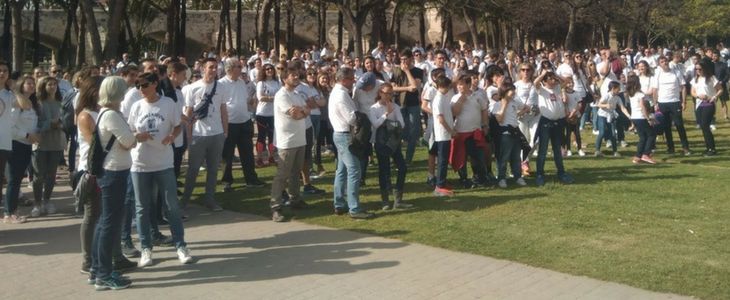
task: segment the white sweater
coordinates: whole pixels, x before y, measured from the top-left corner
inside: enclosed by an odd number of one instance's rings
[[[116,136],[116,140],[106,157],[103,165],[105,170],[120,171],[130,169],[132,165],[132,161],[130,152],[130,148],[134,145],[136,141],[135,137],[121,113],[116,111],[112,111],[104,113],[109,108],[103,108],[99,113],[99,133],[102,147],[106,147],[106,145],[113,135]]]

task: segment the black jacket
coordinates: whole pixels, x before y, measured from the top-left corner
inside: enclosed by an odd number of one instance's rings
[[[356,123],[351,132],[352,136],[352,140],[350,142],[349,149],[351,153],[359,158],[363,158],[366,155],[367,145],[370,144],[370,140],[372,133],[372,126],[367,115],[363,113],[359,112],[355,112],[356,119]]]

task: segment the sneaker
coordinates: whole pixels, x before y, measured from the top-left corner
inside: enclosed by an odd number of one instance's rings
[[[90,274],[90,263],[82,263],[82,265],[80,271],[81,274]]]
[[[498,186],[501,188],[507,188],[507,184],[505,179],[501,179],[500,181],[499,179]]]
[[[402,202],[398,202],[393,204],[393,209],[409,209],[414,207],[414,205],[412,204]]]
[[[12,214],[14,215],[5,215],[3,219],[3,223],[8,224],[21,224],[26,222],[27,221],[25,217]]]
[[[586,156],[585,150],[584,152],[582,149],[579,149],[578,152],[579,156],[582,157]]]
[[[621,157],[621,154],[618,152],[614,152],[613,155],[613,157]]]
[[[225,183],[224,187],[223,188],[223,192],[232,192],[233,190],[231,183]]]
[[[475,185],[473,181],[469,179],[462,179],[464,180],[460,180],[460,182],[462,185],[464,189],[471,189],[475,187]]]
[[[433,192],[433,195],[439,197],[450,197],[454,195],[453,191],[452,191],[449,189],[441,187],[436,187]]]
[[[647,155],[643,155],[640,159],[642,161],[651,164],[656,164],[656,161],[651,157]]]
[[[435,177],[428,177],[426,182],[428,186],[435,187],[435,183],[436,181]]]
[[[598,135],[599,131],[598,133],[598,130],[592,130],[592,134],[594,135]]]
[[[691,154],[690,150],[685,148],[685,149],[682,150],[684,156],[690,156]]]
[[[521,177],[516,180],[516,184],[520,186],[526,186],[527,184],[524,179],[524,178]]]
[[[559,176],[559,180],[564,184],[570,184],[574,183],[574,179],[567,173],[565,173]]]
[[[620,140],[620,145],[623,149],[624,148],[628,147],[628,143],[627,142],[622,140],[621,142]]]
[[[148,248],[143,248],[141,252],[141,257],[139,261],[138,262],[138,267],[142,268],[143,267],[149,266],[153,264],[152,257],[152,250]]]
[[[634,164],[638,164],[642,161],[640,157],[633,157],[632,159],[632,163]]]
[[[178,258],[182,264],[188,264],[192,262],[193,261],[193,257],[191,256],[190,251],[186,246],[182,246],[177,249],[177,252]]]
[[[40,217],[41,213],[41,209],[40,206],[34,206],[32,210],[31,211],[31,217]]]
[[[571,150],[567,150],[566,153],[565,157],[566,156],[567,157],[571,157],[573,154]]]
[[[543,175],[539,175],[535,178],[535,182],[537,186],[544,186],[545,184],[545,180]]]
[[[317,188],[310,184],[303,186],[303,193],[309,195],[324,194],[325,192],[324,190],[320,189]]]
[[[112,276],[106,280],[97,279],[94,285],[96,291],[110,290],[118,290],[127,288],[131,286],[131,281],[116,277]]]
[[[341,207],[343,208],[335,207],[334,210],[334,214],[337,215],[343,215],[347,213],[349,213],[348,212],[347,208]]]
[[[255,181],[247,182],[246,185],[248,187],[262,187],[266,185],[266,183],[260,180],[256,179]]]
[[[137,264],[127,259],[122,256],[121,258],[113,262],[113,270],[116,271],[121,272],[133,269],[137,266]]]
[[[283,222],[285,221],[285,217],[282,212],[281,210],[273,210],[272,213],[272,221],[277,222]]]
[[[369,219],[374,217],[374,214],[365,211],[361,211],[352,213],[354,212],[349,213],[349,216],[353,219]]]
[[[154,246],[172,247],[174,244],[172,237],[166,236],[164,234],[160,233],[156,235],[156,236],[152,242]]]
[[[708,150],[704,152],[703,156],[708,157],[714,156],[717,155],[716,151],[714,150]]]
[[[390,205],[387,203],[383,203],[381,209],[381,210],[386,211],[390,210],[392,209]]]
[[[594,154],[594,157],[602,157],[603,155],[604,154],[600,151],[596,151]]]
[[[136,249],[134,245],[131,240],[129,240],[125,242],[122,242],[122,247],[121,245],[123,255],[128,258],[135,258],[140,256],[140,251]]]
[[[715,131],[717,129],[716,125],[712,124],[710,126],[711,131]]]

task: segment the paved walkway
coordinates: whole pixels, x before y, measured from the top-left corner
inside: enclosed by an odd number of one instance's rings
[[[436,299],[681,299],[686,297],[651,292],[623,285],[555,272],[508,261],[461,253],[357,233],[304,224],[299,222],[275,223],[259,216],[231,212],[213,213],[192,207],[190,222],[186,222],[186,239],[197,263],[190,265],[180,265],[172,248],[155,248],[153,266],[127,274],[134,280],[132,288],[121,291],[96,292],[85,283],[86,277],[79,274],[80,262],[79,229],[80,219],[68,216],[74,210],[66,182],[59,182],[57,197],[52,200],[60,204],[58,215],[34,219],[29,223],[18,225],[0,224],[0,289],[3,299],[83,299],[87,298],[166,299]],[[21,207],[23,213],[29,213],[29,208]]]

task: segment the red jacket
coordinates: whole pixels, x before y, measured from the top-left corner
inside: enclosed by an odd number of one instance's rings
[[[483,131],[481,129],[477,129],[472,132],[460,133],[455,137],[452,138],[451,143],[451,150],[450,154],[449,161],[453,168],[457,171],[464,167],[466,163],[466,150],[465,141],[469,138],[473,138],[476,144],[476,147],[481,148],[484,152],[488,151],[488,145],[485,138]]]

